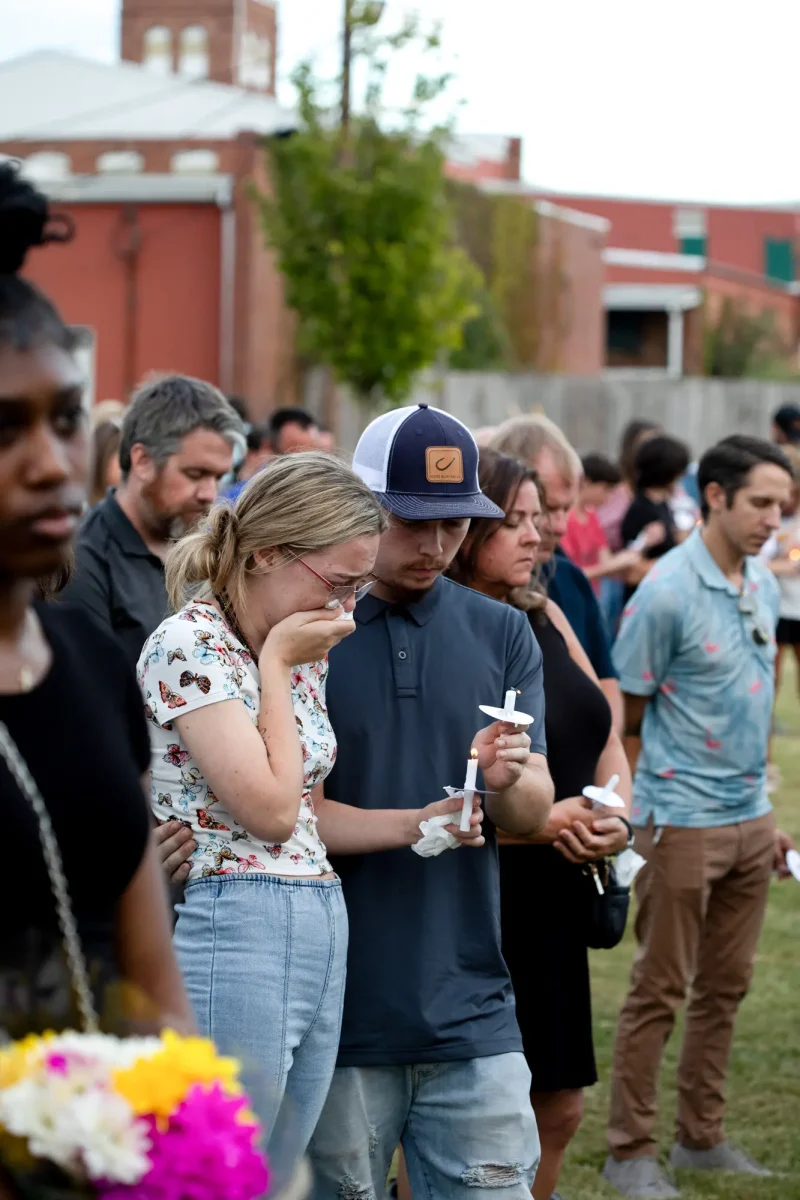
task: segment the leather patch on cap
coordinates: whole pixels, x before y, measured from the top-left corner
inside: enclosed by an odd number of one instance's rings
[[[446,484],[463,482],[464,476],[462,450],[458,447],[436,446],[426,448],[426,475],[428,482]]]

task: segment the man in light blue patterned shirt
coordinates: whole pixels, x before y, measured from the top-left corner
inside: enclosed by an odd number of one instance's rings
[[[605,1178],[624,1196],[663,1200],[680,1195],[657,1164],[654,1133],[659,1063],[677,1011],[691,985],[678,1078],[677,1135],[671,1158],[674,1166],[768,1175],[767,1171],[724,1138],[724,1086],[738,1005],[748,988],[773,868],[784,874],[789,839],[776,831],[766,788],[766,760],[772,710],[778,586],[770,571],[754,557],[777,527],[791,484],[791,466],[778,447],[756,438],[732,437],[708,451],[698,468],[704,524],[654,566],[627,606],[614,654],[626,706],[626,730],[636,769],[632,815],[638,849],[648,861],[637,879],[639,949],[617,1031]]]

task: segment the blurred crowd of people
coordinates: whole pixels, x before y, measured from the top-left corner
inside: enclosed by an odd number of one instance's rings
[[[654,1200],[680,1196],[656,1145],[657,1076],[678,1009],[686,1003],[672,1167],[769,1175],[725,1134],[725,1083],[738,1007],[748,990],[772,874],[787,877],[791,840],[776,827],[766,787],[777,645],[799,645],[797,479],[800,410],[776,413],[775,441],[733,434],[693,461],[687,446],[648,421],[629,424],[616,463],[595,452],[581,459],[560,428],[540,413],[516,417],[476,437],[452,415],[422,403],[388,411],[367,425],[349,466],[308,412],[281,408],[265,426],[250,424],[244,405],[207,382],[175,374],[146,381],[126,406],[98,405],[89,447],[71,331],[47,299],[19,275],[28,248],[46,241],[46,204],[9,166],[0,166],[0,718],[44,795],[97,991],[115,977],[136,990],[148,1014],[213,1037],[223,1051],[242,1056],[262,1085],[250,1089],[272,1153],[310,1154],[318,1200],[380,1197],[401,1147],[400,1194],[468,1199],[502,1188],[509,1197],[555,1200],[565,1154],[582,1121],[584,1089],[597,1082],[588,950],[618,945],[635,885],[637,954],[617,1029],[604,1179],[619,1195]],[[35,817],[3,764],[0,791],[12,855],[3,886],[21,920],[2,949],[2,1025],[16,1029],[65,1026],[73,1018],[59,934]]]

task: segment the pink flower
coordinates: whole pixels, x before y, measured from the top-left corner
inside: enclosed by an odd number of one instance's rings
[[[666,779],[670,779],[674,778],[676,773],[674,768],[667,768],[658,773],[660,778]]]
[[[675,693],[676,689],[674,682],[668,680],[661,685],[659,689],[663,695],[671,695]]]
[[[704,649],[707,654],[713,654],[719,651],[719,645],[716,643],[712,643],[708,642],[710,643],[706,643]]]
[[[69,1061],[66,1055],[62,1053],[55,1053],[48,1056],[46,1062],[47,1070],[55,1074],[66,1075],[69,1067]]]
[[[722,742],[711,737],[708,733],[705,739],[705,746],[710,750],[717,750],[721,749]]]
[[[762,686],[761,681],[757,680],[749,686],[749,692],[752,694],[756,694],[761,690]]]
[[[648,670],[642,671],[642,680],[648,682],[654,679],[653,673]]]
[[[161,1131],[153,1119],[149,1119],[152,1146],[149,1155],[152,1166],[147,1175],[136,1185],[99,1189],[103,1200],[256,1200],[267,1192],[269,1174],[264,1156],[254,1144],[260,1128],[241,1113],[247,1103],[246,1097],[226,1094],[216,1083],[211,1089],[196,1084],[170,1120],[168,1129]]]

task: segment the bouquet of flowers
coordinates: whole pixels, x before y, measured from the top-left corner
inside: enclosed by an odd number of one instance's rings
[[[67,1033],[28,1037],[0,1050],[0,1152],[23,1191],[54,1188],[114,1200],[253,1200],[266,1194],[269,1179],[266,1158],[256,1145],[260,1129],[239,1083],[239,1063],[217,1055],[212,1042],[166,1031],[159,1037],[123,1039],[100,1033]]]

